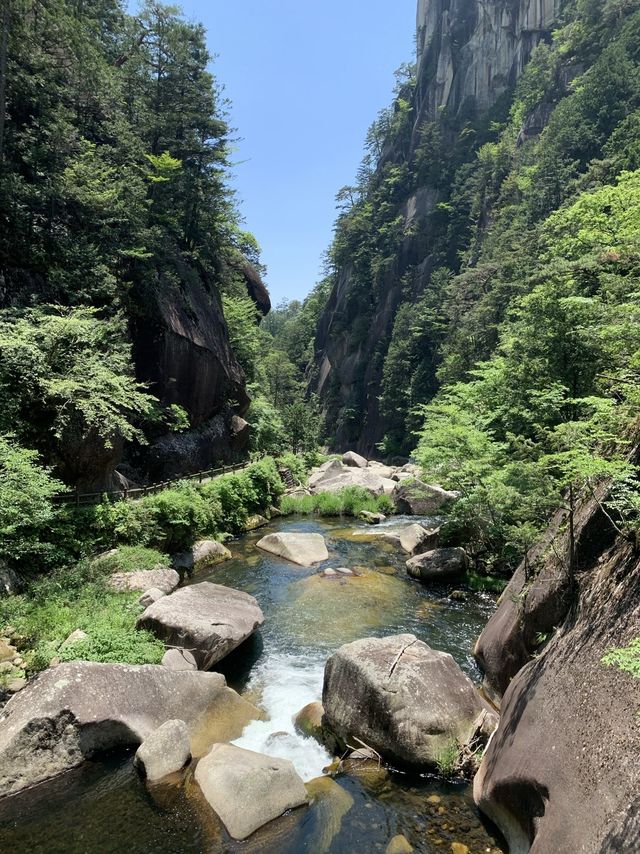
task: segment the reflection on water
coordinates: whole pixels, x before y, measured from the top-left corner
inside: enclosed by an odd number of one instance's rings
[[[305,780],[319,777],[331,758],[318,744],[295,734],[291,718],[306,704],[321,697],[324,662],[339,645],[365,636],[411,632],[435,648],[450,652],[473,679],[478,676],[471,654],[472,645],[494,606],[489,598],[469,592],[465,602],[451,602],[443,590],[427,589],[406,576],[405,558],[396,547],[377,538],[378,532],[359,524],[346,527],[343,520],[285,519],[229,545],[234,558],[192,581],[209,580],[247,591],[258,599],[266,617],[262,632],[233,653],[221,666],[230,684],[263,709],[265,720],[250,722],[235,744],[292,760]],[[416,778],[369,767],[310,783],[313,804],[269,825],[242,844],[229,840],[188,775],[185,784],[144,787],[133,770],[130,756],[120,756],[86,764],[82,769],[0,804],[0,852],[126,852],[132,854],[195,852],[298,852],[346,854],[358,849],[383,852],[392,836],[403,833],[417,852],[451,851],[451,842],[464,843],[472,854],[501,850],[481,821],[467,785],[453,785],[431,778]],[[324,567],[346,567],[357,570],[356,577],[322,578],[316,569],[303,569],[256,550],[255,543],[266,533],[279,530],[321,532],[327,539],[330,556]],[[389,533],[403,523],[395,518],[384,527]]]

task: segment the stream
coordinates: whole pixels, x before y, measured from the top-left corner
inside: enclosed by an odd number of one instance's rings
[[[473,644],[494,608],[492,598],[468,591],[464,602],[448,599],[445,591],[423,586],[407,577],[399,548],[375,538],[374,529],[354,521],[293,517],[279,520],[230,544],[233,559],[194,578],[192,584],[207,580],[252,593],[259,602],[266,618],[261,631],[220,664],[230,685],[264,710],[264,720],[251,722],[233,743],[245,748],[291,760],[305,781],[320,777],[332,758],[317,742],[297,735],[291,718],[308,703],[321,698],[324,662],[338,646],[359,638],[410,632],[437,649],[451,653],[465,672],[477,681],[479,674],[471,654]],[[367,765],[314,784],[314,803],[264,827],[243,844],[230,840],[203,802],[189,774],[183,787],[171,783],[149,787],[140,781],[132,765],[133,753],[119,754],[85,763],[81,768],[0,803],[0,852],[75,854],[106,852],[134,854],[221,854],[225,852],[271,852],[281,854],[350,854],[355,851],[384,853],[391,838],[402,833],[417,852],[465,852],[464,845],[469,854],[497,854],[505,850],[495,830],[483,821],[473,802],[470,785],[393,772]],[[324,534],[331,559],[322,567],[347,567],[359,571],[357,578],[321,577],[317,568],[304,569],[255,549],[260,537],[277,530]],[[383,524],[390,532],[412,520],[396,517]]]

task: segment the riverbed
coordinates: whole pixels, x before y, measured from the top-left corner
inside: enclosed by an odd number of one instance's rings
[[[408,578],[399,548],[375,537],[380,530],[392,531],[410,521],[395,517],[378,530],[351,520],[284,518],[229,544],[234,558],[192,580],[192,584],[207,580],[241,589],[257,597],[266,618],[261,632],[221,663],[229,684],[263,709],[263,720],[251,722],[234,744],[292,761],[305,782],[320,777],[333,758],[318,744],[295,733],[291,718],[308,703],[321,698],[324,662],[339,645],[364,637],[411,632],[433,647],[450,653],[473,680],[480,679],[470,650],[496,604],[490,596],[466,591],[464,601],[453,601],[445,589],[428,588]],[[417,852],[452,852],[452,842],[467,846],[469,854],[504,851],[494,829],[485,824],[475,807],[467,783],[448,783],[436,777],[414,776],[372,767],[356,768],[314,784],[315,802],[265,827],[244,844],[231,841],[203,803],[189,774],[184,784],[171,783],[147,788],[134,771],[131,754],[121,754],[86,763],[82,768],[0,803],[0,852],[86,852],[126,852],[130,854],[198,854],[243,851],[324,854],[351,854],[354,850],[384,852],[391,838],[402,833]],[[323,577],[318,568],[304,569],[257,550],[256,543],[264,534],[277,531],[318,532],[328,540],[329,560],[320,569],[345,567],[357,571],[356,577]]]

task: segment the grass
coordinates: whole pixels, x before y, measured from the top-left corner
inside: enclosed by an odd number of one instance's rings
[[[452,737],[439,749],[436,759],[436,763],[439,773],[443,776],[450,777],[455,774],[457,760],[459,753],[459,747],[456,739]]]
[[[98,565],[101,572],[108,574],[152,570],[160,567],[171,568],[171,561],[169,556],[155,549],[142,546],[121,546],[116,550],[99,556],[93,561]]]
[[[280,508],[283,514],[317,515],[329,517],[350,516],[356,517],[363,511],[388,514],[394,511],[393,503],[388,496],[375,497],[366,490],[360,487],[348,487],[336,493],[321,493],[305,496],[284,496],[281,501]]]
[[[53,658],[64,660],[84,660],[135,664],[158,663],[164,654],[164,645],[149,633],[135,630],[136,621],[143,609],[138,603],[140,593],[118,593],[108,589],[105,582],[106,574],[98,562],[83,561],[71,570],[59,570],[32,582],[24,594],[0,600],[0,627],[11,625],[22,639],[19,643],[20,652],[28,666],[28,672],[36,672],[47,667]],[[67,647],[61,645],[76,628],[87,632],[88,638]]]
[[[508,583],[508,580],[494,576],[484,575],[474,572],[468,572],[467,583],[472,590],[480,592],[486,592],[499,594],[503,592]]]

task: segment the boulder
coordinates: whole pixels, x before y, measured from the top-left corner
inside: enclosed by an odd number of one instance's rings
[[[309,534],[288,532],[270,534],[264,537],[257,543],[257,547],[262,550],[286,559],[301,566],[309,566],[326,561],[329,556],[324,538],[319,534]]]
[[[8,567],[4,562],[0,561],[0,598],[15,595],[21,592],[23,588],[23,584],[20,578],[15,571]]]
[[[343,464],[350,467],[363,468],[367,468],[368,462],[365,458],[358,454],[352,451],[344,453],[342,460]]]
[[[256,530],[269,524],[269,520],[261,515],[255,514],[248,517],[244,525],[244,531],[250,532]]]
[[[0,662],[12,662],[14,658],[18,653],[16,648],[8,643],[5,639],[0,639]]]
[[[437,513],[448,503],[457,498],[457,493],[447,491],[438,486],[426,484],[419,480],[411,480],[407,479],[396,485],[394,500],[396,511],[401,514],[421,516],[428,516]]]
[[[397,482],[391,479],[385,478],[383,476],[382,480],[383,490],[383,494],[389,497],[393,497],[398,487]]]
[[[324,737],[323,720],[324,710],[321,702],[317,701],[309,704],[294,716],[293,721],[294,727],[297,733],[308,738],[312,738],[322,744],[324,743]]]
[[[167,594],[163,591],[155,587],[148,590],[141,596],[139,600],[139,604],[145,608],[147,608],[154,603]]]
[[[69,635],[65,641],[61,644],[60,648],[61,650],[80,642],[85,640],[90,636],[82,630],[78,629]]]
[[[444,583],[456,581],[465,575],[468,568],[468,556],[463,548],[441,548],[417,555],[409,559],[406,564],[407,570],[409,575],[422,581],[436,583]]]
[[[400,545],[403,551],[412,555],[423,550],[428,545],[430,534],[425,528],[418,524],[411,524],[401,530],[400,535]]]
[[[386,848],[385,854],[411,854],[414,850],[413,848],[404,835],[397,835],[391,839]]]
[[[223,544],[213,540],[203,540],[195,543],[191,550],[173,556],[172,561],[174,568],[182,575],[190,575],[212,567],[232,557],[230,551]]]
[[[361,468],[344,466],[341,462],[335,461],[324,471],[317,470],[309,479],[309,489],[315,494],[323,492],[335,493],[349,487],[359,487],[366,490],[376,497],[389,493],[391,482],[394,490],[397,485],[394,481],[387,481],[373,468]]]
[[[135,755],[134,763],[144,777],[152,782],[159,780],[173,773],[180,771],[191,759],[191,752],[188,728],[184,721],[175,719],[167,721],[144,740],[138,749]]]
[[[182,588],[152,604],[138,619],[137,626],[152,632],[168,645],[188,649],[193,655],[200,670],[206,670],[211,668],[248,638],[265,621],[262,612],[255,598],[238,590],[207,582]]]
[[[130,572],[121,572],[112,574],[107,581],[108,586],[115,590],[122,592],[133,591],[147,591],[154,587],[167,595],[176,589],[180,582],[180,575],[173,569],[159,567],[152,570],[142,570]]]
[[[385,521],[386,521],[386,516],[381,513],[375,513],[368,511],[360,511],[359,518],[371,525],[377,525]]]
[[[383,638],[367,638],[341,647],[328,661],[325,668],[323,699],[326,725],[346,744],[358,739],[395,765],[424,771],[436,768],[443,752],[454,742],[465,745],[474,733],[476,718],[485,709],[489,709],[469,679],[461,670],[450,655],[432,649],[413,635],[407,634]]]
[[[164,655],[161,663],[165,667],[171,670],[176,670],[180,671],[189,670],[198,670],[197,663],[192,653],[185,649],[174,648],[168,650]]]
[[[372,468],[377,474],[383,478],[393,480],[395,479],[396,469],[390,466],[387,466],[381,463],[374,461],[369,461],[369,468]]]
[[[240,840],[245,839],[259,828],[290,810],[308,802],[308,796],[303,782],[290,761],[260,754],[228,744],[215,744],[208,755],[199,761],[195,774],[195,778],[209,804],[221,819],[231,837]]]
[[[166,721],[181,717],[192,731],[205,714],[212,715],[219,704],[228,702],[230,691],[223,676],[216,673],[173,672],[159,665],[137,666],[88,662],[69,662],[44,671],[28,683],[27,687],[9,701],[0,714],[0,796],[15,792],[79,765],[86,759],[102,751],[139,744]]]

